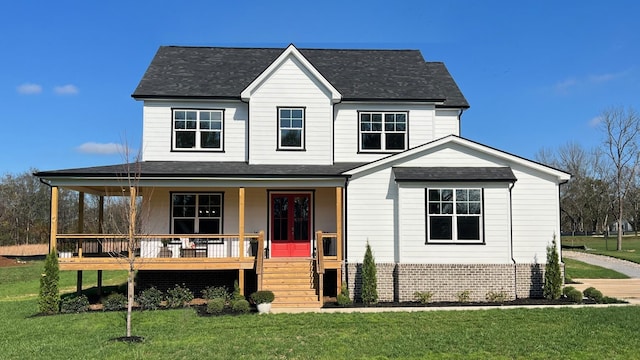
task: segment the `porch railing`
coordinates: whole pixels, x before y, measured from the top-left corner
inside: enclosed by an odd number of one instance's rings
[[[245,234],[241,243],[239,234],[152,234],[136,235],[132,249],[134,256],[144,258],[178,258],[191,257],[214,258],[254,258],[258,255],[260,248],[264,246],[264,233]],[[124,234],[57,234],[56,239],[56,247],[60,258],[107,257],[115,257],[120,256],[125,257],[129,255],[129,244],[128,235]],[[167,243],[166,247],[163,243]]]
[[[315,262],[315,268],[317,276],[318,282],[318,296],[321,303],[323,301],[324,293],[324,285],[325,263],[325,253],[329,252],[329,256],[333,257],[337,254],[331,250],[336,250],[336,246],[331,246],[331,240],[337,241],[337,233],[324,233],[321,231],[316,231],[316,245],[317,243]]]

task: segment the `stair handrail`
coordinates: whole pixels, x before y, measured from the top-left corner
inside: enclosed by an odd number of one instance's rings
[[[324,256],[323,235],[323,231],[316,231],[316,272],[318,275],[318,294],[319,300],[322,304],[323,299],[323,295],[324,275],[325,271],[324,266]]]
[[[258,290],[262,290],[262,283],[264,268],[264,231],[260,230],[257,240],[258,244],[257,247],[257,251],[255,255],[256,274],[258,278]]]

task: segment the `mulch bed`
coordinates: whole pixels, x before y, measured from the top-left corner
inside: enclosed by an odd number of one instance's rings
[[[501,302],[431,302],[426,304],[422,304],[418,302],[381,302],[371,305],[366,305],[362,303],[355,303],[349,306],[344,307],[332,302],[325,303],[323,308],[392,308],[403,307],[407,308],[426,307],[460,307],[483,306],[493,306],[500,307],[530,305],[573,305],[575,303],[563,298],[556,300],[552,300],[533,298],[522,298],[509,301]],[[585,299],[582,304],[595,304],[595,302],[591,300]]]
[[[0,256],[0,267],[20,266],[26,264],[23,262],[19,262],[15,259],[8,258],[6,257]]]

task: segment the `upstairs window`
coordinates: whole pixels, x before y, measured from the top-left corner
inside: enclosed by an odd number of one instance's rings
[[[362,152],[399,152],[407,149],[407,112],[359,112],[359,150]]]
[[[173,111],[173,150],[221,151],[223,150],[223,121],[224,115],[222,110],[189,110],[177,109]]]
[[[427,243],[482,243],[482,228],[483,224],[482,215],[482,189],[427,189]]]
[[[278,149],[283,150],[304,150],[304,138],[305,132],[304,125],[305,121],[304,114],[304,108],[278,108]]]

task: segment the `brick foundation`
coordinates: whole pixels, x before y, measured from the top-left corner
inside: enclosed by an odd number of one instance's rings
[[[377,265],[377,282],[379,301],[413,301],[415,291],[428,291],[433,294],[432,301],[458,301],[460,292],[469,291],[470,301],[485,301],[488,292],[504,293],[509,301],[517,298],[541,297],[544,278],[544,264],[394,264],[384,263]],[[359,302],[361,294],[361,264],[347,264],[347,271],[349,291],[353,299]]]

